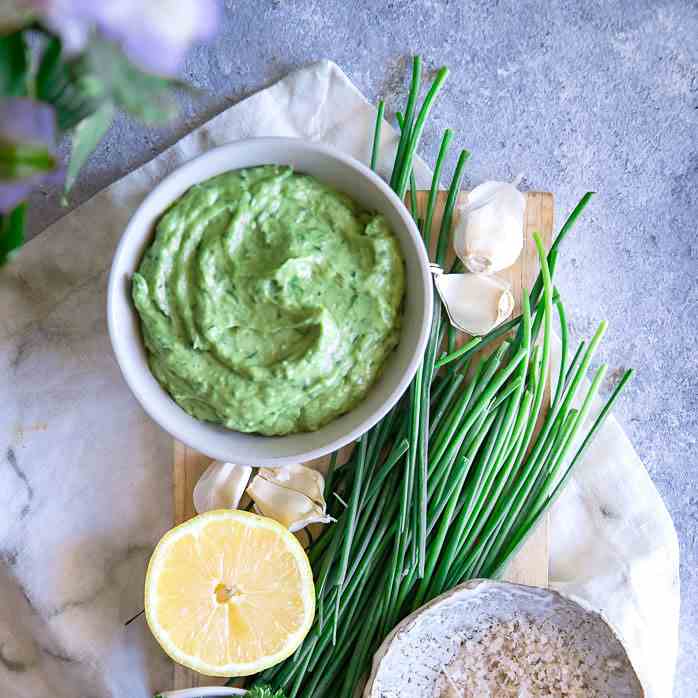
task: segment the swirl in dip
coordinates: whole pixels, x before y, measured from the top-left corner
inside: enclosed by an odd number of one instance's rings
[[[399,338],[405,279],[399,244],[383,216],[364,210],[352,200],[315,179],[284,167],[268,165],[225,173],[192,187],[162,216],[154,238],[133,278],[132,295],[138,312],[152,373],[178,404],[192,416],[240,431],[274,435],[316,430],[353,407],[365,397]]]

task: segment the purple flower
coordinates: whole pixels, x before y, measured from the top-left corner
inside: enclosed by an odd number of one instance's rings
[[[92,0],[87,0],[97,7],[98,23],[104,34],[114,39],[134,63],[148,71],[164,75],[173,75],[181,65],[192,42],[209,38],[214,32],[217,24],[218,4],[213,0],[131,0],[115,2],[96,3]]]
[[[0,212],[5,213],[11,210],[33,190],[43,184],[62,178],[62,172],[58,170],[55,157],[56,133],[55,113],[51,106],[28,98],[12,98],[0,100]]]
[[[92,28],[96,27],[105,36],[116,42],[134,64],[147,71],[163,75],[174,75],[181,65],[192,42],[210,37],[216,29],[219,6],[217,0],[25,0],[43,14],[48,25],[60,35],[67,51],[76,52],[84,48]]]

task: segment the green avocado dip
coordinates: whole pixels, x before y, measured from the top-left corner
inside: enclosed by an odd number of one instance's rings
[[[269,165],[229,172],[194,186],[172,205],[158,223],[154,240],[133,277],[132,294],[140,319],[152,373],[173,398],[189,415],[243,432],[277,435],[316,430],[352,408],[364,398],[399,339],[405,282],[404,265],[397,240],[382,215],[365,211],[347,196],[288,167]]]

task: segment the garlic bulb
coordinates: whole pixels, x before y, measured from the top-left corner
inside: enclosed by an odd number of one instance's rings
[[[498,278],[479,274],[441,274],[435,273],[434,279],[437,290],[445,306],[452,325],[462,331],[474,336],[483,336],[510,316],[514,308],[514,298],[508,286]]]
[[[274,469],[260,468],[247,489],[247,493],[254,502],[256,511],[261,514],[277,520],[284,525],[292,532],[296,532],[313,523],[329,523],[333,519],[326,514],[326,503],[324,497],[324,479],[321,473],[302,465],[292,465],[284,468]]]
[[[459,217],[454,233],[454,246],[456,253],[468,270],[474,273],[490,274],[508,268],[516,262],[523,248],[523,233],[525,202],[525,196],[517,189],[518,179],[513,183],[490,181],[477,186],[468,196],[468,204],[459,210]]]
[[[227,462],[213,461],[198,480],[193,492],[194,508],[198,514],[208,511],[225,508],[237,508],[244,493],[252,472],[252,468]]]

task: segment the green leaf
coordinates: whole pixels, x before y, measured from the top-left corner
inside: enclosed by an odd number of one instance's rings
[[[56,160],[49,150],[45,146],[37,145],[5,142],[0,140],[0,180],[16,180],[51,171],[56,168]]]
[[[68,192],[72,187],[80,170],[89,156],[94,150],[109,128],[112,122],[115,110],[113,103],[105,102],[92,114],[80,122],[73,133],[70,159],[65,182],[65,191]]]
[[[64,131],[71,129],[96,112],[106,103],[111,103],[149,124],[159,124],[169,122],[176,114],[177,110],[172,90],[181,88],[180,82],[142,72],[129,61],[116,45],[97,37],[91,41],[84,55],[68,59],[63,54],[60,40],[54,36],[47,43],[40,60],[36,77],[36,91],[38,99],[51,103],[56,110],[58,127]]]
[[[61,43],[59,39],[54,37],[48,41],[39,62],[35,80],[37,97],[41,100],[52,102],[65,86],[66,79],[65,68],[61,60]]]
[[[71,129],[98,110],[106,98],[106,92],[103,82],[89,71],[89,63],[82,57],[66,60],[62,53],[61,41],[54,36],[47,43],[40,60],[36,76],[36,92],[38,99],[54,105],[59,128],[64,131]]]
[[[10,260],[14,252],[24,243],[24,236],[26,212],[26,202],[19,205],[8,214],[0,216],[0,267]]]
[[[21,31],[16,31],[8,35],[0,37],[0,96],[4,97],[21,96],[27,95],[27,80],[29,69],[29,54],[24,35]]]
[[[88,48],[86,58],[90,64],[92,73],[100,76],[111,98],[116,105],[148,124],[161,124],[169,121],[178,113],[172,93],[173,88],[178,87],[180,82],[142,72],[132,64],[116,45],[96,38]]]

